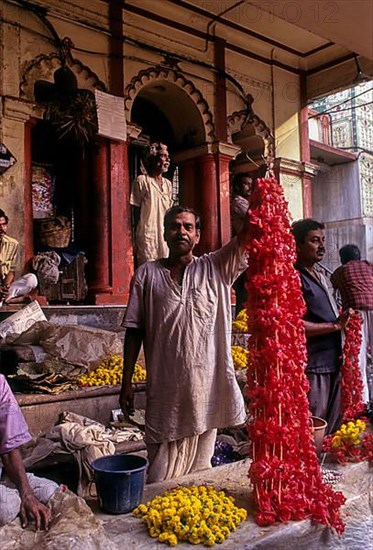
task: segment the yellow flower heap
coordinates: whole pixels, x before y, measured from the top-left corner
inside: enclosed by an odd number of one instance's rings
[[[135,516],[143,519],[147,526],[151,537],[158,538],[159,542],[163,542],[175,547],[179,542],[185,541],[195,544],[202,544],[206,546],[212,546],[216,543],[223,543],[229,536],[247,516],[246,510],[235,506],[233,497],[228,496],[222,491],[217,491],[211,486],[189,486],[176,488],[160,495],[145,504],[140,504],[134,511]]]
[[[233,360],[233,362],[235,370],[240,370],[245,369],[248,365],[248,350],[240,346],[231,346],[231,352]]]
[[[97,368],[97,369],[86,374],[81,375],[78,379],[78,385],[85,387],[112,385],[120,384],[122,382],[123,362],[123,358],[118,355],[112,355],[103,360]],[[136,363],[134,373],[132,378],[132,382],[135,383],[141,382],[146,380],[146,371],[140,364]]]
[[[366,423],[359,419],[355,422],[349,422],[346,424],[342,424],[339,430],[336,431],[332,439],[332,448],[339,448],[345,446],[349,447],[352,446],[356,446],[360,445],[362,440],[361,437],[366,428]]]
[[[238,314],[232,323],[232,331],[235,333],[248,333],[248,320],[247,313],[245,309],[242,309]]]

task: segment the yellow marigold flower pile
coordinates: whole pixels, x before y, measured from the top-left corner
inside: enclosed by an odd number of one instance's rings
[[[248,350],[240,346],[231,346],[231,352],[233,360],[233,362],[235,370],[240,370],[245,369],[248,365]]]
[[[161,494],[145,504],[140,504],[133,512],[136,517],[143,519],[147,526],[151,537],[158,538],[159,542],[163,542],[171,546],[175,546],[182,541],[208,546],[212,546],[216,543],[221,543],[228,538],[231,532],[235,530],[247,516],[246,510],[235,506],[233,497],[228,496],[222,491],[217,491],[211,486],[189,486],[187,487],[179,487]]]
[[[85,387],[112,385],[120,384],[122,382],[123,362],[123,358],[118,355],[113,355],[104,359],[94,371],[81,375],[78,379],[78,385]],[[133,384],[146,380],[146,371],[140,364],[136,363],[134,373],[132,379]]]
[[[232,323],[232,331],[235,333],[246,333],[248,332],[248,328],[247,321],[248,323],[247,313],[245,309],[242,309],[238,314]]]
[[[365,431],[366,427],[366,423],[362,420],[358,419],[355,423],[350,421],[346,424],[342,424],[339,430],[337,430],[333,436],[332,441],[332,448],[339,448],[343,446],[356,446],[360,445],[362,440],[361,435]]]
[[[134,383],[145,382],[146,380],[146,371],[140,364],[136,363],[135,366],[134,372],[132,378],[132,382]]]

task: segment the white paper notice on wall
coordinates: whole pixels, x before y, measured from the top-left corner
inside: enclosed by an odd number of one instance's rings
[[[95,97],[98,122],[98,134],[114,140],[126,141],[127,135],[124,98],[112,95],[95,89]]]

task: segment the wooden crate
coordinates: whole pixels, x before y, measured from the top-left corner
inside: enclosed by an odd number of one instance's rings
[[[39,293],[46,298],[50,303],[55,302],[65,303],[72,302],[83,302],[87,294],[87,285],[85,277],[85,266],[87,262],[85,255],[79,253],[71,263],[62,267],[60,271],[60,276],[58,282],[55,284],[46,284],[41,282]]]

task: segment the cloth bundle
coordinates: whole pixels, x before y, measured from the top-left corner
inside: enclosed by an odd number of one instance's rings
[[[93,471],[90,465],[94,459],[114,454],[119,443],[126,441],[143,441],[143,435],[141,430],[135,427],[117,429],[107,428],[100,423],[86,417],[70,412],[64,412],[61,416],[60,423],[43,435],[39,436],[32,447],[31,444],[24,447],[24,465],[29,469],[34,465],[48,456],[59,452],[72,454],[79,472],[78,495],[85,497],[93,496],[94,487],[91,487],[94,476]]]
[[[60,257],[57,253],[53,251],[38,253],[32,260],[32,268],[36,271],[37,275],[39,281],[46,284],[56,284],[58,281],[60,273],[58,267],[61,261]]]

